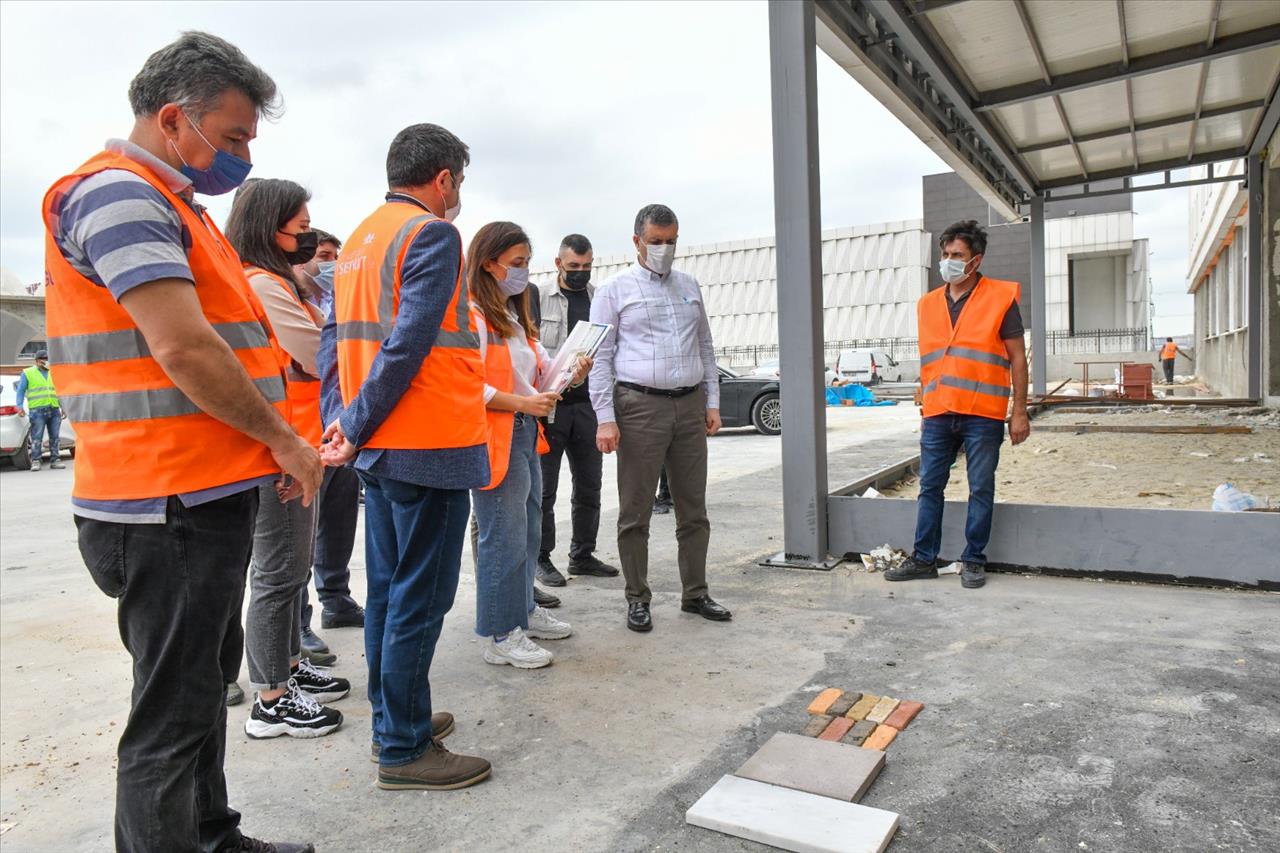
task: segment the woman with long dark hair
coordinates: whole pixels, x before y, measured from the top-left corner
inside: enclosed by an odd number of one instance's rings
[[[467,283],[486,369],[485,395],[489,429],[490,485],[472,491],[473,508],[478,524],[476,563],[477,609],[476,632],[487,639],[482,656],[489,663],[527,669],[548,666],[553,660],[552,653],[533,642],[531,638],[550,640],[571,636],[572,627],[534,604],[533,585],[541,538],[541,469],[537,454],[547,450],[536,418],[550,415],[560,395],[537,390],[539,377],[551,365],[531,319],[528,271],[532,245],[521,227],[509,222],[488,223],[475,234],[467,253]],[[583,382],[591,362],[582,358],[575,382]]]
[[[311,568],[315,523],[315,503],[305,507],[299,499],[282,504],[273,485],[259,486],[259,503],[250,573],[250,600],[246,620],[246,650],[251,686],[259,692],[244,726],[249,737],[319,737],[339,728],[343,714],[319,704],[344,697],[351,685],[301,657],[301,597]],[[298,433],[318,448],[321,436],[318,371],[316,364],[322,321],[319,310],[303,297],[293,267],[311,260],[316,248],[316,234],[310,230],[309,193],[301,186],[288,180],[266,179],[252,182],[238,192],[227,222],[227,237],[240,256],[251,285],[263,305],[275,339],[287,362],[286,387],[291,424]]]

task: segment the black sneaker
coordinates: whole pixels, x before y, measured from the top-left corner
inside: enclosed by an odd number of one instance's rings
[[[669,499],[656,499],[653,508],[653,514],[669,514],[673,508],[673,502]]]
[[[257,739],[273,738],[283,735],[301,738],[315,738],[329,734],[339,728],[343,719],[341,712],[322,706],[291,679],[287,692],[268,707],[263,702],[260,697],[255,700],[251,713],[245,724],[245,732],[250,738]]]
[[[985,585],[986,580],[985,573],[985,566],[968,562],[961,562],[961,583],[964,588],[973,589],[979,588]]]
[[[345,679],[333,676],[326,670],[303,658],[292,674],[292,678],[300,690],[309,694],[315,701],[325,703],[335,701],[348,695],[351,683]]]
[[[330,650],[325,641],[318,635],[313,632],[309,625],[304,625],[301,629],[301,646],[308,651],[318,653],[329,653]]]
[[[919,562],[912,556],[907,558],[901,566],[884,571],[885,581],[903,581],[919,579],[938,578],[938,572],[936,566],[932,563],[927,564]]]
[[[315,853],[314,845],[283,842],[265,842],[260,840],[242,836],[239,841],[235,844],[221,848],[217,853]]]
[[[543,590],[535,584],[533,591],[533,595],[536,606],[551,609],[558,608],[561,604],[560,598],[550,593]]]
[[[615,577],[620,573],[617,568],[601,561],[593,554],[577,560],[571,560],[568,569],[570,575],[587,575],[601,577]]]
[[[349,607],[336,611],[324,609],[321,614],[321,626],[325,629],[333,629],[349,627],[363,627],[365,623],[365,613],[363,608],[358,606]]]
[[[554,587],[563,587],[567,585],[567,581],[564,576],[552,562],[549,554],[540,554],[537,562],[536,575],[536,580],[544,585]]]

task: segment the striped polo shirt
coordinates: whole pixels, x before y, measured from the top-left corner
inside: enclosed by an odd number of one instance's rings
[[[194,281],[188,258],[193,238],[168,200],[148,182],[130,171],[107,169],[81,179],[64,194],[51,227],[57,245],[71,266],[93,283],[107,288],[116,300],[136,286],[163,279]],[[78,516],[119,523],[165,523],[167,496],[133,500],[92,500],[72,497],[73,511]],[[164,181],[168,189],[188,203],[198,214],[202,210],[192,197],[191,180],[160,159],[128,140],[110,139],[104,147],[142,164]],[[277,476],[270,475],[176,496],[189,508],[275,481]]]

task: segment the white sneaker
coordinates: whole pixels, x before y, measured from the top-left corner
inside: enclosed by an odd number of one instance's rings
[[[572,635],[572,629],[569,623],[557,619],[545,608],[539,606],[529,613],[527,636],[538,639],[553,640],[563,639]]]
[[[517,668],[532,669],[548,666],[554,661],[552,653],[540,647],[531,641],[520,628],[515,628],[503,641],[497,641],[495,637],[490,637],[483,651],[484,661],[497,665],[509,664]]]

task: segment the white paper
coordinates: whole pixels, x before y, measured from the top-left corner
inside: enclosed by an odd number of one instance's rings
[[[580,357],[594,358],[605,337],[612,327],[612,325],[578,321],[565,341],[559,348],[549,367],[543,374],[538,383],[538,391],[562,393],[572,382],[577,369],[577,362]]]

